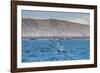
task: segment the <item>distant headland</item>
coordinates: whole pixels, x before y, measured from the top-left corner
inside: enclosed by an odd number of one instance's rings
[[[90,37],[90,33],[89,29],[90,31],[89,25],[88,25],[77,23],[72,22],[68,21],[53,19],[42,19],[44,20],[40,19],[36,19],[26,18],[22,18],[22,37],[25,38],[54,38],[52,39],[59,38],[59,39],[66,38],[71,39],[75,38],[76,39],[81,39],[79,38],[84,39],[84,38],[88,39]]]

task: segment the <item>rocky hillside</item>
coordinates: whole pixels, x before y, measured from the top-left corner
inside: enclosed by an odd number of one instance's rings
[[[89,29],[89,25],[81,24],[67,21],[52,19],[36,19],[26,18],[22,18],[22,37],[89,37],[90,32]]]

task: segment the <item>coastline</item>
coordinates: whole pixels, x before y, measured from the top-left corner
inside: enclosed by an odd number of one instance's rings
[[[73,39],[90,39],[90,37],[89,36],[79,37],[57,37],[59,36],[55,37],[50,37],[52,36],[48,37],[22,37],[22,39],[28,39],[32,40],[41,39],[57,39],[61,40],[66,39],[68,40]]]

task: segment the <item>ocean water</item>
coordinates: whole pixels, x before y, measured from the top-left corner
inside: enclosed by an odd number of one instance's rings
[[[69,60],[67,61],[72,60],[85,60],[90,58],[90,40],[86,39],[23,39],[22,42],[22,62],[38,62],[53,61],[63,61],[67,60],[65,61]]]

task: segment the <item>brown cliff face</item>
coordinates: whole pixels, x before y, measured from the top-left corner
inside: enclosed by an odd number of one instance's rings
[[[36,19],[26,18],[22,18],[22,37],[89,37],[90,33],[89,34],[90,30],[89,32],[90,28],[89,30],[89,25],[88,25],[77,23],[67,21],[52,19],[42,19],[44,20],[40,19]]]

